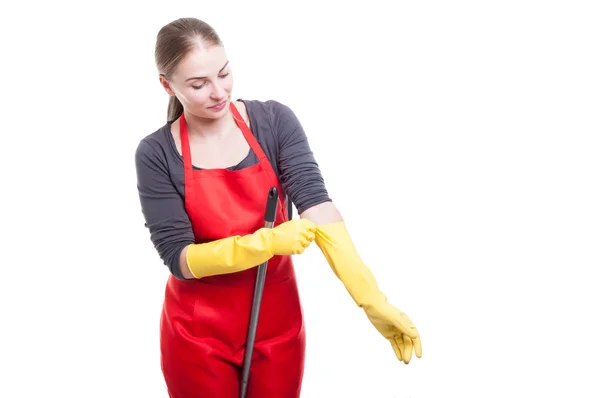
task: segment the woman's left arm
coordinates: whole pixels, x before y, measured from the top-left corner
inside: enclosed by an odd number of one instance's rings
[[[416,356],[420,358],[422,354],[421,341],[418,331],[407,315],[389,304],[386,297],[379,289],[372,273],[360,258],[341,214],[329,197],[320,171],[312,153],[302,126],[290,108],[282,104],[278,104],[273,126],[277,137],[279,166],[283,188],[297,208],[300,216],[314,222],[317,226],[315,241],[335,274],[342,282],[357,305],[362,308],[373,325],[391,344],[398,359],[408,364],[412,356],[413,348]]]

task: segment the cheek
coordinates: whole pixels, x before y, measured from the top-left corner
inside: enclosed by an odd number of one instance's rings
[[[233,77],[229,76],[224,82],[224,84],[223,86],[225,90],[229,92],[232,90],[233,84]]]
[[[211,97],[207,94],[207,90],[195,90],[191,89],[187,96],[187,99],[190,105],[202,105],[206,103],[211,101],[210,98]]]

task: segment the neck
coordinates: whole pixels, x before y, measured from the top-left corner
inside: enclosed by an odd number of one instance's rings
[[[213,137],[217,138],[225,136],[231,129],[231,126],[234,121],[230,110],[228,110],[227,114],[220,118],[216,119],[210,119],[197,117],[191,114],[185,113],[185,119],[189,136],[208,137]]]

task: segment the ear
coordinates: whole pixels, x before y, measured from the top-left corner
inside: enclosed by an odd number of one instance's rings
[[[173,90],[171,88],[170,84],[167,80],[163,74],[159,75],[159,80],[161,84],[165,90],[170,96],[174,96],[175,94]]]

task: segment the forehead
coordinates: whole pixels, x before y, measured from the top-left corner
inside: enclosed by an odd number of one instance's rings
[[[195,76],[212,76],[218,74],[227,61],[226,52],[222,46],[214,46],[216,45],[207,46],[203,44],[196,44],[186,55],[181,61],[177,67],[175,74],[177,77],[184,79]]]

